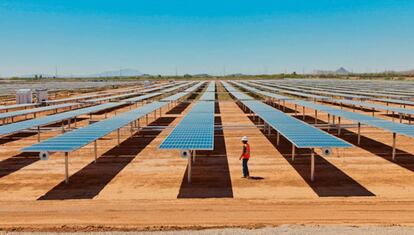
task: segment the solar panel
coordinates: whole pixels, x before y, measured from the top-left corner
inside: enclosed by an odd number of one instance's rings
[[[134,92],[125,94],[121,94],[113,96],[106,97],[94,99],[84,101],[82,102],[89,103],[97,103],[107,101],[119,100],[134,96],[141,95],[144,93],[148,93],[154,91],[160,90],[166,88],[168,88],[172,86],[175,86],[175,84],[168,84],[166,85],[158,86],[154,88],[147,89],[141,90]]]
[[[328,113],[328,114],[340,117],[359,123],[386,130],[395,133],[404,135],[410,137],[414,137],[414,126],[403,124],[397,123],[379,118],[353,112],[344,110],[330,106],[314,103],[314,102],[298,100],[290,100],[289,102],[308,108]]]
[[[215,82],[210,82],[206,90],[200,98],[201,101],[210,101],[215,100]]]
[[[191,93],[200,87],[204,82],[201,82],[196,84],[182,92],[180,92],[174,95],[161,99],[160,101],[171,102],[171,101],[175,101]]]
[[[123,113],[111,118],[103,120],[85,127],[68,132],[23,149],[22,151],[29,152],[51,151],[52,152],[70,152],[78,149],[116,130],[121,128],[138,119],[150,113],[151,113],[168,104],[168,102],[162,102],[156,101],[125,113]],[[106,105],[111,103],[107,103],[100,106]]]
[[[253,112],[257,114],[262,119],[298,148],[320,148],[333,147],[337,148],[348,147],[353,146],[319,129],[301,121],[274,108],[260,101],[254,100],[242,100],[241,102]],[[230,89],[234,91],[228,91],[232,94],[238,91],[234,89]]]
[[[380,98],[378,99],[374,99],[375,101],[379,101],[389,103],[399,104],[406,105],[414,105],[414,101],[404,100],[394,99]]]
[[[185,92],[194,92],[196,90],[206,82],[200,82],[195,85],[185,90]]]
[[[58,109],[76,106],[80,104],[78,103],[66,103],[68,104],[64,104],[49,106],[40,107],[32,109],[28,109],[11,112],[4,113],[0,113],[0,119],[10,118],[18,116],[25,115],[42,112]]]
[[[50,100],[45,101],[45,103],[49,104],[58,103],[69,102],[82,100],[89,99],[97,97],[105,96],[105,94],[95,94],[93,95],[88,95],[72,97],[60,99]]]
[[[150,113],[153,112],[166,105],[168,103],[158,101],[143,106],[134,110],[120,114],[114,117],[97,122],[88,126],[77,129],[49,139],[22,149],[23,152],[39,152],[43,151],[58,152],[72,152],[94,141],[107,135]]]
[[[182,85],[175,86],[167,89],[161,90],[165,93],[171,92],[190,85],[194,82],[184,82],[183,84],[179,83],[177,83]]]
[[[406,114],[410,114],[410,115],[414,114],[414,110],[401,108],[394,107],[383,105],[365,102],[350,100],[332,100],[330,101],[336,103],[341,104],[358,106],[375,109],[380,110],[387,110],[392,112]]]
[[[235,84],[243,88],[248,91],[258,94],[260,94],[269,97],[279,100],[289,100],[293,99],[293,98],[280,95],[257,89],[251,86],[247,86],[241,83],[237,82],[232,82]]]
[[[32,103],[28,104],[20,104],[6,105],[0,106],[0,110],[7,110],[21,108],[33,107],[39,105],[37,104]]]
[[[256,82],[252,82],[248,84],[254,84],[258,86],[275,92],[280,93],[288,94],[301,97],[314,99],[317,100],[328,100],[332,98],[325,96],[323,96],[309,94],[302,92],[293,91],[289,91],[281,89],[275,88],[270,84],[262,85],[263,83]]]
[[[144,100],[161,95],[164,93],[156,92],[155,93],[151,93],[149,94],[143,95],[136,97],[131,98],[120,101],[120,102],[125,103],[134,103]]]
[[[259,101],[241,101],[245,105],[273,128],[276,130],[293,144],[299,148],[327,148],[329,147],[334,148],[351,147],[352,145],[319,129],[301,121],[274,108]]]
[[[18,132],[24,130],[36,127],[43,126],[72,118],[82,115],[93,113],[104,110],[116,107],[123,105],[123,103],[107,103],[99,105],[80,109],[79,109],[48,116],[43,117],[19,122],[6,125],[0,126],[0,135],[6,135]]]
[[[160,146],[160,149],[203,150],[214,150],[214,123],[215,101],[204,101],[200,99],[192,108],[190,111],[180,122],[167,137]],[[202,97],[207,93],[215,95],[215,83],[211,82]],[[215,96],[205,98],[215,98]]]

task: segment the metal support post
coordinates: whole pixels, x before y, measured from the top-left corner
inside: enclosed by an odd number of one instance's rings
[[[94,143],[94,158],[95,156],[94,160],[95,164],[97,161],[98,154],[97,151],[97,140],[95,140]]]
[[[396,152],[396,133],[393,133],[393,140],[392,149],[393,147],[392,152],[392,158],[393,162],[395,160]]]
[[[314,149],[311,149],[311,181],[314,181],[314,177],[315,165],[315,161],[314,157],[315,159],[314,153]]]
[[[68,184],[69,182],[69,176],[68,161],[68,152],[65,152],[65,183]]]

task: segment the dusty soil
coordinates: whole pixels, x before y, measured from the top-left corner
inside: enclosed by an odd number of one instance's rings
[[[354,231],[352,227],[346,227],[342,225],[371,225],[387,227],[374,227],[373,231],[411,233],[408,227],[388,228],[393,225],[414,226],[414,149],[411,138],[398,137],[398,158],[394,163],[391,159],[392,134],[378,129],[363,126],[361,146],[356,145],[356,128],[345,129],[339,137],[355,145],[351,148],[334,152],[333,156],[327,157],[317,156],[315,182],[310,181],[310,150],[297,150],[296,161],[290,160],[291,144],[282,138],[277,146],[275,132],[268,136],[255,126],[251,117],[240,109],[237,104],[224,93],[220,93],[216,117],[216,125],[223,125],[223,130],[216,130],[215,151],[199,151],[193,169],[193,181],[190,185],[186,180],[187,160],[179,158],[179,151],[162,151],[157,148],[172,129],[155,130],[147,128],[131,136],[128,129],[122,132],[122,143],[117,147],[115,132],[98,142],[100,159],[93,164],[93,145],[88,146],[70,154],[70,184],[64,184],[64,162],[62,154],[54,154],[49,161],[39,161],[36,154],[20,153],[19,148],[36,143],[36,136],[27,134],[1,139],[0,158],[0,228],[9,231],[88,231],[171,230],[233,227],[265,229],[255,230],[259,234],[277,232],[293,231],[317,232],[318,227],[302,226],[267,228],[262,227],[287,224],[298,225],[334,225],[335,231],[343,234]],[[151,116],[150,125],[174,127],[192,106],[182,104],[160,117]],[[241,151],[240,137],[248,135],[252,149],[252,158],[249,164],[251,173],[253,180],[241,179],[241,163],[238,159]],[[60,133],[59,129],[42,133],[42,140]],[[314,110],[306,110],[306,121],[313,124]],[[223,230],[219,232],[246,233],[251,230]],[[318,113],[319,123],[327,120],[327,115]],[[80,119],[78,126],[87,125],[88,119]],[[111,112],[110,116],[130,109],[125,108]],[[292,113],[293,106],[287,104],[286,113]],[[96,120],[103,119],[102,115],[94,116]],[[377,113],[382,117],[392,120],[381,113]]]

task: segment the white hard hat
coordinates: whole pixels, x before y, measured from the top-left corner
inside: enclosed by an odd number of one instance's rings
[[[246,136],[244,136],[240,139],[243,141],[248,141],[248,137]]]

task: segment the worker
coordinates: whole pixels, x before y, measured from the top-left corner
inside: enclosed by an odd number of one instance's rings
[[[248,166],[248,161],[250,157],[250,146],[248,143],[248,138],[247,136],[243,136],[241,140],[242,140],[243,146],[243,151],[239,159],[240,160],[242,160],[243,176],[243,178],[247,178],[250,179],[249,171]]]

